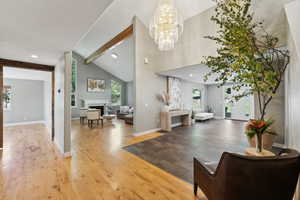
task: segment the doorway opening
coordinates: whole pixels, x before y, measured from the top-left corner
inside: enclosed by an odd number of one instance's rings
[[[85,58],[81,56],[82,48],[74,49],[72,56],[73,60],[72,69],[72,91],[73,95],[71,96],[72,138],[79,129],[96,130],[103,132],[109,130],[114,130],[119,132],[117,140],[121,139],[124,133],[131,129],[134,133],[134,109],[135,105],[134,90],[134,47],[133,26],[131,25],[111,40],[100,46],[96,51]]]
[[[54,66],[45,65],[8,60],[4,59],[0,59],[0,87],[2,87],[2,91],[0,95],[2,99],[0,109],[1,112],[0,117],[0,148],[9,147],[12,140],[17,139],[4,134],[4,131],[9,130],[9,131],[18,132],[18,138],[25,134],[27,126],[30,130],[28,133],[35,132],[31,128],[35,126],[43,129],[43,133],[47,133],[46,137],[53,142],[55,133],[54,128]]]
[[[224,107],[225,119],[238,120],[247,121],[254,118],[254,98],[252,95],[243,97],[238,101],[237,102],[232,100],[232,95],[233,97],[236,93],[237,92],[233,90],[231,85],[227,85],[229,86],[224,86]],[[244,92],[242,91],[248,89],[243,87],[239,93]]]

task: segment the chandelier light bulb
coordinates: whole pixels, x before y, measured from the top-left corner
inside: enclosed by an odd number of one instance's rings
[[[179,13],[178,9],[175,7],[174,0],[159,0],[159,3],[157,8],[151,21],[150,20],[149,31],[151,36],[154,40],[155,42],[158,46],[159,50],[163,51],[167,51],[172,49],[175,47],[175,43],[176,43],[183,32],[183,22],[182,18]]]

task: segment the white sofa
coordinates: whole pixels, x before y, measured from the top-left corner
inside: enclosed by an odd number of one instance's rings
[[[195,116],[195,120],[200,120],[201,121],[211,119],[215,118],[214,117],[214,113],[210,113],[200,112],[198,113],[196,113]]]

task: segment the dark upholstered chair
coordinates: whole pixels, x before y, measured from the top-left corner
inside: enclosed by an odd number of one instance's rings
[[[296,188],[300,167],[300,158],[298,152],[291,150],[286,150],[283,154],[273,157],[267,157],[263,158],[246,156],[224,152],[218,165],[212,165],[212,163],[204,163],[194,158],[194,191],[196,196],[198,187],[201,189],[209,200],[292,200]]]

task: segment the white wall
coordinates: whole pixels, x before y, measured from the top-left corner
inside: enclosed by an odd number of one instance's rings
[[[49,77],[48,81],[44,81],[44,115],[44,121],[47,129],[50,135],[52,131],[52,83],[50,78]],[[49,75],[50,76],[51,76],[50,72]]]
[[[133,81],[129,82],[127,82],[126,85],[126,104],[130,106],[134,106],[135,102],[134,101],[134,96],[133,85]]]
[[[215,55],[217,46],[212,40],[206,39],[203,37],[210,35],[216,35],[216,30],[217,26],[210,19],[214,12],[215,8],[211,8],[185,21],[184,26],[184,31],[179,41],[176,45],[175,49],[170,51],[165,52],[161,52],[160,58],[161,62],[161,71],[166,71],[172,69],[180,68],[186,66],[195,65],[200,64],[204,56]],[[280,43],[285,45],[286,41],[286,24],[285,17],[283,9],[283,5],[291,0],[253,0],[252,5],[252,9],[255,10],[255,19],[264,20],[265,30],[273,33],[280,38]]]
[[[148,30],[142,22],[136,17],[134,19],[134,32],[135,58],[134,81],[134,89],[135,109],[134,124],[135,132],[138,133],[156,129],[160,127],[160,112],[162,104],[158,99],[156,95],[160,94],[167,89],[166,80],[165,78],[157,75],[156,73],[159,69],[160,65],[159,64],[158,56],[160,53],[157,48],[153,40],[149,35]],[[149,62],[148,64],[144,64],[144,58],[148,58]]]
[[[215,115],[215,118],[223,119],[225,117],[224,102],[224,91],[223,87],[219,87],[216,85],[208,85],[207,88],[207,105],[212,108],[213,111]]]
[[[285,91],[286,109],[286,143],[288,147],[296,149],[300,152],[300,132],[299,134],[300,126],[300,90],[300,85],[299,81],[300,73],[300,12],[299,14],[300,6],[300,1],[296,0],[291,3],[287,4],[285,8],[286,14],[288,21],[289,26],[288,33],[288,48],[290,52],[291,57],[291,61],[285,78],[286,80],[285,85],[286,93]],[[300,184],[298,184],[298,188],[295,196],[295,200],[300,200]]]
[[[300,14],[299,12],[300,8],[300,4],[299,0],[298,0],[286,5],[285,9],[289,25],[288,36],[288,48],[290,52],[291,57],[291,61],[286,74],[286,104],[287,102],[286,111],[287,109],[286,116],[287,120],[286,129],[287,134],[286,141],[287,145],[300,151],[300,132],[299,134],[300,126],[300,103],[299,105],[300,99],[300,83],[299,79],[300,75],[300,50],[299,52],[300,44]]]
[[[67,52],[59,61],[55,68],[55,142],[58,146],[60,150],[63,154],[69,154],[71,150],[71,113],[70,98],[71,78],[72,52]]]
[[[11,86],[12,93],[11,106],[11,110],[4,110],[4,125],[10,125],[18,123],[35,122],[44,122],[44,95],[43,97],[44,90],[43,85],[43,81],[37,80],[12,79],[4,78],[4,85],[8,85]]]
[[[64,57],[62,57],[59,61],[59,62],[55,67],[55,142],[58,146],[59,147],[60,151],[64,153],[64,105],[64,88],[65,64]]]
[[[65,62],[65,67],[64,92],[65,90],[64,98],[64,102],[65,106],[64,111],[64,153],[67,154],[71,153],[71,100],[70,96],[71,92],[72,72],[72,52],[66,52],[64,56]]]

